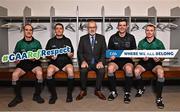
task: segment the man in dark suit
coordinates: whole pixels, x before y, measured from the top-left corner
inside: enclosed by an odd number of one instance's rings
[[[79,63],[80,72],[81,90],[79,94],[76,99],[76,100],[80,100],[85,96],[87,95],[86,86],[87,80],[87,76],[88,72],[92,70],[96,72],[96,86],[94,94],[99,98],[103,100],[106,100],[105,96],[102,94],[101,89],[102,81],[104,77],[105,73],[105,58],[106,44],[104,36],[101,35],[96,33],[97,27],[96,22],[91,20],[91,21],[88,22],[88,34],[85,35],[80,38],[80,42],[78,48],[77,54]]]

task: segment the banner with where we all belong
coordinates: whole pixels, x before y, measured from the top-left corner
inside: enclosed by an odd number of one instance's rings
[[[109,58],[113,56],[123,58],[142,58],[146,57],[151,58],[157,57],[158,58],[174,58],[176,55],[178,51],[178,49],[173,49],[169,50],[107,50],[106,53],[106,58]]]

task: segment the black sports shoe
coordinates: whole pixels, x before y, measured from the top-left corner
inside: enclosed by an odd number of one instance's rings
[[[33,95],[33,101],[36,101],[37,103],[41,103],[40,104],[45,102],[43,98],[39,95]]]
[[[68,94],[66,100],[67,103],[74,101],[73,100],[72,94]]]
[[[157,99],[156,98],[156,103],[158,108],[161,109],[165,108],[164,107],[164,105],[161,97]]]
[[[22,97],[15,97],[8,105],[8,107],[14,107],[18,104],[22,102],[23,102],[23,101]]]
[[[130,99],[130,93],[129,92],[125,92],[124,99],[124,103],[129,104],[131,100]]]
[[[144,94],[145,90],[145,87],[142,88],[144,89],[138,89],[137,93],[136,93],[135,97],[140,97]]]
[[[55,104],[55,103],[57,99],[57,97],[51,97],[49,100],[49,104]]]
[[[115,91],[111,91],[108,97],[108,101],[111,101],[115,99],[118,95]]]

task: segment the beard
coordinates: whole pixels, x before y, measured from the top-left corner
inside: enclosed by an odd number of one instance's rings
[[[89,32],[90,36],[91,34],[92,36],[96,34],[95,32]]]

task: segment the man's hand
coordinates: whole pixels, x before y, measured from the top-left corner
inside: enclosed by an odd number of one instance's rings
[[[17,60],[13,62],[16,64],[20,63],[20,60]]]
[[[83,61],[81,65],[81,68],[88,68],[88,65],[86,61]]]
[[[115,56],[111,56],[109,59],[109,61],[115,60],[116,57]]]
[[[72,58],[74,54],[72,53],[67,53],[68,57]]]
[[[146,57],[142,59],[144,60],[145,61],[146,61],[150,58]]]
[[[97,69],[104,68],[104,66],[102,62],[98,62],[96,65],[96,67]]]
[[[152,59],[156,62],[158,62],[162,59],[158,58],[154,57],[156,58],[154,58]]]
[[[57,56],[52,56],[51,59],[56,60],[57,58]]]
[[[34,57],[33,59],[29,59],[29,60],[34,62],[36,59]]]

